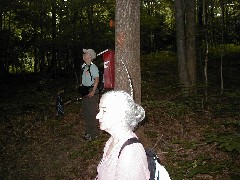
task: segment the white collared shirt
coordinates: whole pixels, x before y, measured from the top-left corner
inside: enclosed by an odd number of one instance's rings
[[[92,86],[94,83],[94,78],[99,77],[99,72],[98,68],[95,64],[91,62],[90,66],[88,66],[85,62],[82,66],[83,71],[82,78],[82,85],[87,86]]]

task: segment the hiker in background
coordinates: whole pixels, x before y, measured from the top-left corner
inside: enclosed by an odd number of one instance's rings
[[[96,118],[97,111],[98,109],[99,95],[99,91],[97,87],[99,82],[99,72],[98,67],[94,64],[91,62],[96,58],[96,54],[94,50],[90,49],[83,49],[83,61],[85,62],[82,66],[83,73],[82,74],[82,82],[80,86],[81,87],[83,87],[87,89],[87,94],[83,96],[82,102],[82,106],[83,118],[85,122],[86,125],[84,139],[87,140],[91,140],[95,139],[98,135],[98,124]]]
[[[123,91],[110,91],[102,95],[99,105],[99,112],[96,117],[99,121],[100,129],[110,134],[111,136],[105,145],[104,150],[103,156],[98,166],[97,170],[98,174],[96,179],[101,180],[148,180],[150,177],[148,166],[147,157],[144,148],[141,143],[136,143],[126,146],[120,153],[120,149],[127,140],[134,137],[137,137],[134,131],[139,123],[143,120],[145,116],[145,112],[143,108],[139,105],[135,103],[132,97],[127,93]]]

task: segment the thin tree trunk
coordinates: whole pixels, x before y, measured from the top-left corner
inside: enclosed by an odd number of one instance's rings
[[[0,31],[4,30],[3,29],[3,13],[0,9],[0,19],[1,17],[0,22]]]
[[[8,26],[9,34],[11,31],[11,24],[12,12],[13,11],[9,10],[9,15]]]
[[[197,41],[196,45],[197,49],[197,67],[202,70],[203,69],[203,65],[202,60],[204,59],[203,48],[203,42],[204,38],[203,29],[203,4],[202,0],[198,0],[197,7],[197,23],[196,27],[197,25],[196,31],[197,29]],[[197,71],[199,76],[200,76],[202,80],[202,78],[204,75],[203,71]]]
[[[44,53],[43,44],[42,42],[44,37],[43,26],[43,20],[44,22],[43,17],[44,19],[43,14],[44,14],[43,9],[43,3],[41,0],[41,4],[40,19],[40,43],[41,41],[39,48],[39,60],[40,72],[43,78],[45,74],[45,57]]]
[[[209,99],[208,98],[208,54],[209,50],[208,35],[208,28],[206,15],[207,13],[206,6],[205,2],[206,4],[205,0],[203,0],[203,17],[204,15],[203,20],[204,25],[205,29],[204,27],[205,36],[205,40],[206,48],[205,52],[204,67],[205,84],[205,100]]]
[[[37,41],[36,43],[37,39],[37,29],[36,25],[37,27],[36,23],[37,25],[36,21],[38,20],[34,19],[34,27],[33,25],[34,31],[34,72],[37,73],[39,68],[39,62],[37,54],[37,43],[36,45]]]
[[[221,42],[222,40],[221,46],[222,44],[221,50],[222,48],[221,57],[221,64],[220,68],[221,88],[221,94],[223,94],[224,88],[223,73],[223,64],[224,48],[224,37],[225,23],[224,18],[225,20],[225,12],[224,14],[225,10],[224,4],[223,1],[221,5],[222,15],[222,29]]]
[[[90,42],[89,46],[90,44],[91,48],[94,47],[95,41],[94,37],[94,33],[93,18],[93,5],[90,5],[87,11],[88,17],[88,29],[89,27],[88,32],[89,32],[88,41]]]
[[[215,38],[213,33],[214,17],[214,5],[215,7],[214,2],[214,0],[210,0],[212,1],[208,2],[210,5],[210,13],[207,14],[210,14],[208,20],[209,18],[208,26],[211,27],[209,34],[209,42],[210,42],[212,47],[216,45],[216,42],[214,40]],[[207,10],[209,6],[208,5],[207,3],[206,5],[206,10]]]
[[[52,0],[52,58],[51,65],[52,75],[55,79],[57,75],[57,63],[56,48],[56,36],[57,32],[56,23],[56,0]]]
[[[81,45],[77,44],[78,36],[82,43],[84,41],[83,36],[84,38],[83,33],[82,16],[82,10],[80,9],[74,9],[73,18],[73,23],[74,29],[73,34],[74,32],[73,38],[72,51],[73,61],[72,59],[73,67],[75,72],[77,84],[78,84],[78,78],[77,74],[80,73],[80,66],[81,62],[79,58],[83,56],[81,56],[82,52],[78,50],[80,49],[84,49],[81,47],[84,45],[80,44]],[[78,26],[78,22],[81,28],[77,28]],[[73,1],[73,6],[75,5]],[[79,16],[80,13],[80,18]]]

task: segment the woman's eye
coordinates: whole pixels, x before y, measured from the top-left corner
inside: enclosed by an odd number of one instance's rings
[[[105,113],[107,111],[103,109],[99,109],[98,112],[100,113],[101,112]]]
[[[106,108],[104,107],[102,108],[101,106],[98,111],[100,113],[105,113],[106,112]]]

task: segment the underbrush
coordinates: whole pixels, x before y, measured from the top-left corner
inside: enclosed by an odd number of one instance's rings
[[[156,150],[160,152],[160,156],[165,156],[165,163],[171,174],[174,179],[238,179],[240,176],[239,150],[240,146],[239,136],[240,137],[239,127],[240,119],[240,96],[238,87],[238,83],[232,85],[221,94],[221,90],[214,83],[208,84],[207,95],[205,85],[200,84],[196,86],[196,92],[191,94],[186,94],[177,81],[177,66],[176,57],[172,54],[165,53],[156,55],[147,55],[147,57],[142,57],[143,67],[146,70],[142,74],[142,84],[143,104],[147,110],[147,118],[149,126],[145,132],[146,136],[151,139],[153,144],[157,142],[160,144]],[[228,76],[233,72],[224,73],[224,77],[229,77],[232,82],[232,76]],[[211,70],[208,77],[212,78],[216,77]],[[225,61],[232,61],[236,62],[235,59],[225,59]],[[215,58],[217,56],[211,56],[209,61]],[[217,82],[215,79],[209,79],[213,82]],[[152,63],[152,58],[155,61]]]
[[[146,119],[136,132],[143,136],[143,143],[145,147],[149,147],[154,149],[169,172],[173,180],[192,179],[217,179],[222,180],[239,179],[240,173],[239,137],[240,131],[240,94],[238,84],[231,84],[222,94],[216,83],[209,83],[208,88],[208,94],[205,93],[205,85],[200,82],[196,88],[196,93],[186,94],[178,82],[176,57],[174,53],[168,52],[163,52],[156,54],[144,55],[141,60],[142,68],[142,105],[146,111]],[[105,133],[101,132],[100,138],[94,141],[86,142],[81,139],[84,132],[84,124],[81,117],[81,101],[73,101],[79,98],[73,83],[67,79],[56,81],[49,80],[44,82],[21,83],[18,78],[16,87],[13,77],[9,84],[1,84],[1,98],[4,100],[0,102],[0,135],[1,139],[0,150],[1,154],[0,169],[0,179],[93,179],[96,174],[97,165],[101,158],[104,145],[109,136]],[[55,102],[58,92],[64,90],[63,102],[71,102],[65,106],[65,115],[57,119]],[[211,82],[217,76],[209,74]]]

